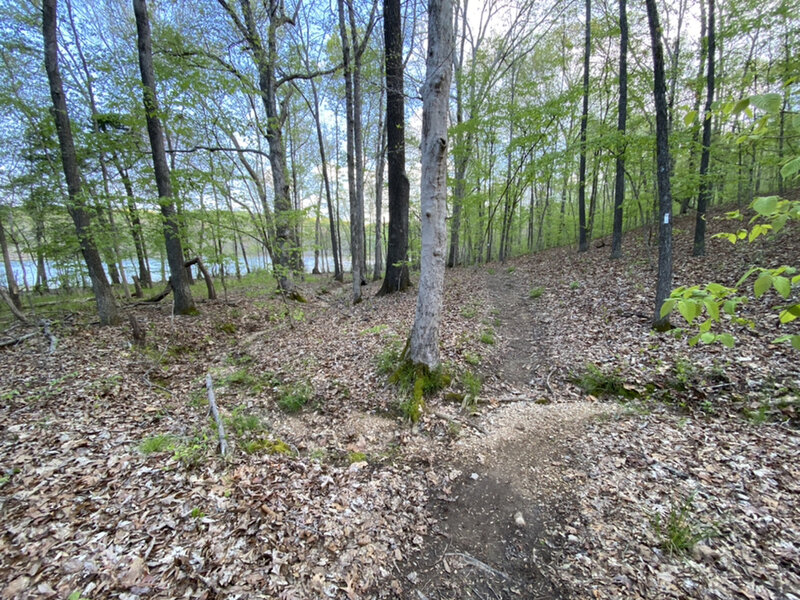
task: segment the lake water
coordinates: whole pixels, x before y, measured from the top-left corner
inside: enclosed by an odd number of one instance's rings
[[[69,281],[70,285],[80,285],[80,277],[77,263],[65,267],[59,266],[46,262],[45,267],[47,272],[49,287],[57,289],[62,281]],[[31,287],[36,283],[36,267],[35,262],[28,260],[22,262],[12,259],[11,264],[18,286],[23,289],[25,278]],[[270,266],[270,261],[265,261],[263,256],[248,256],[248,264],[251,270],[262,270]],[[123,261],[123,266],[129,283],[132,283],[132,277],[138,274],[138,261],[128,259]],[[150,259],[149,266],[154,283],[162,281],[162,263],[158,260]],[[306,273],[311,273],[314,266],[314,255],[307,253],[303,258]],[[235,272],[235,264],[233,260],[227,260],[225,264],[225,272],[230,276]],[[0,285],[7,285],[7,280],[4,265],[0,262]],[[219,267],[204,259],[207,266],[214,276],[218,275]],[[239,261],[240,270],[242,274],[247,273],[244,261],[240,256]],[[333,273],[333,259],[329,256],[327,261],[328,265],[328,272]],[[344,270],[350,270],[349,260],[344,260]],[[320,269],[324,271],[324,260],[320,254]],[[170,267],[165,263],[164,268],[168,277]],[[106,276],[110,278],[106,266]]]

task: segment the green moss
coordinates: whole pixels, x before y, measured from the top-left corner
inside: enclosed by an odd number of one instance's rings
[[[389,378],[389,382],[397,386],[404,398],[400,405],[400,409],[403,415],[414,423],[418,421],[425,407],[425,398],[450,385],[452,377],[441,365],[432,371],[425,365],[415,364],[406,358]]]
[[[367,455],[362,452],[350,452],[347,457],[348,462],[351,464],[358,462],[362,462],[367,461]]]
[[[272,455],[279,454],[293,457],[295,453],[287,443],[279,439],[274,440],[268,439],[258,439],[256,440],[250,440],[241,444],[243,451],[248,454],[253,454],[261,452]]]

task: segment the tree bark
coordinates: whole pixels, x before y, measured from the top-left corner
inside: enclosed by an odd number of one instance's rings
[[[173,198],[169,167],[167,163],[164,141],[164,134],[159,114],[152,58],[151,37],[146,0],[133,0],[137,29],[137,41],[140,71],[143,85],[143,101],[152,153],[156,181],[159,197],[159,204],[162,215],[167,257],[170,268],[170,281],[172,285],[174,297],[174,311],[179,314],[190,314],[196,311],[184,265],[183,249],[180,237],[178,218]]]
[[[409,193],[409,183],[405,170],[405,129],[402,27],[400,8],[400,0],[384,0],[383,6],[384,16],[386,90],[387,164],[389,216],[388,231],[388,240],[385,277],[378,293],[379,296],[407,289],[410,283],[408,269]]]
[[[57,21],[56,0],[42,0],[42,16],[45,63],[53,106],[53,113],[60,146],[63,169],[67,183],[69,202],[68,209],[75,226],[82,254],[88,270],[98,310],[101,325],[117,324],[120,320],[116,303],[112,290],[108,283],[99,252],[91,234],[91,223],[89,213],[86,208],[82,187],[82,180],[77,159],[63,86],[58,64]]]
[[[386,127],[382,117],[382,113],[379,107],[379,112],[381,116],[379,119],[379,128],[381,133],[378,140],[378,146],[376,158],[375,185],[375,207],[376,209],[375,230],[374,260],[372,281],[377,281],[381,279],[383,271],[383,252],[382,229],[382,209],[384,173],[386,148]],[[381,101],[383,95],[381,92]]]
[[[611,259],[621,258],[623,221],[623,206],[625,194],[625,167],[627,104],[627,62],[628,40],[628,28],[626,4],[626,0],[619,0],[620,42],[619,75],[618,126],[617,130],[618,134],[615,180],[614,211]]]
[[[444,276],[447,244],[446,225],[448,118],[453,56],[453,9],[451,0],[429,0],[428,47],[426,66],[426,79],[422,89],[423,105],[421,151],[421,200],[420,204],[422,225],[421,256],[421,271],[415,319],[410,338],[409,358],[414,363],[433,370],[440,365],[439,332],[443,304]]]
[[[580,152],[578,208],[579,212],[579,252],[586,252],[588,248],[588,242],[585,199],[586,189],[586,161],[587,139],[588,106],[589,92],[589,74],[591,43],[591,0],[585,0],[585,34],[583,70],[583,103],[580,130]]]
[[[711,187],[708,175],[710,156],[711,133],[712,117],[711,112],[714,94],[715,76],[715,9],[714,0],[708,0],[708,40],[707,45],[708,53],[707,93],[704,111],[702,142],[702,150],[699,174],[700,178],[693,249],[693,256],[705,256],[706,213],[711,194]]]
[[[17,282],[11,263],[10,255],[4,228],[2,215],[0,213],[0,249],[2,250],[4,266],[8,287],[7,292],[10,299],[17,310],[21,311],[22,307]]]
[[[663,49],[661,39],[661,30],[655,0],[645,0],[647,9],[654,67],[654,99],[656,111],[657,171],[659,222],[659,253],[655,308],[653,327],[658,330],[670,329],[669,316],[661,317],[661,307],[671,291],[672,283],[672,200],[670,182],[670,162],[669,139]]]

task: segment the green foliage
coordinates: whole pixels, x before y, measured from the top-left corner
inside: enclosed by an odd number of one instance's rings
[[[540,286],[538,287],[532,288],[529,293],[529,298],[532,299],[536,299],[540,298],[543,294],[545,290],[545,288]]]
[[[360,452],[350,452],[347,456],[348,463],[352,464],[358,462],[363,462],[368,460],[367,454]]]
[[[729,348],[734,346],[736,340],[728,330],[718,333],[712,331],[713,326],[724,322],[756,328],[756,323],[737,315],[737,308],[748,300],[739,290],[749,280],[753,281],[753,295],[759,300],[772,289],[782,300],[789,300],[794,289],[800,286],[800,276],[796,267],[785,265],[777,268],[751,267],[732,288],[713,283],[702,286],[680,287],[673,291],[669,299],[662,306],[660,316],[664,317],[677,309],[690,328],[696,332],[689,340],[690,345],[719,342]],[[782,229],[788,221],[800,219],[800,201],[787,201],[776,196],[756,198],[751,205],[756,214],[750,221],[751,230],[741,229],[735,233],[717,234],[733,243],[746,238],[750,243],[768,232],[776,233]],[[800,303],[777,304],[779,322],[785,325],[800,317]],[[784,334],[775,339],[774,343],[789,342],[795,349],[800,350],[800,334]],[[727,214],[728,219],[742,219],[738,210]],[[707,318],[701,320],[704,311]],[[768,222],[758,223],[760,219]]]
[[[477,313],[476,307],[472,306],[466,306],[461,309],[460,313],[464,318],[471,319],[475,317]]]
[[[571,290],[576,290],[580,288],[581,286],[580,282],[576,281],[572,281],[569,286]]]
[[[657,533],[662,539],[662,546],[669,554],[678,554],[690,552],[695,544],[703,539],[707,539],[716,534],[715,529],[708,527],[700,527],[692,521],[693,494],[677,502],[673,501],[669,511],[665,518],[660,514],[656,513],[651,520],[653,526]]]
[[[171,435],[162,434],[147,438],[140,443],[140,451],[145,454],[148,454],[167,451],[171,451],[177,442],[177,440]]]
[[[245,441],[240,444],[244,452],[248,454],[255,454],[261,452],[272,455],[279,454],[293,457],[295,453],[291,446],[282,440],[278,439],[274,440],[270,439],[256,439]]]
[[[195,519],[201,519],[205,517],[206,516],[204,512],[199,508],[198,507],[194,507],[190,512],[190,516]]]
[[[465,352],[463,356],[465,361],[469,364],[473,366],[478,366],[481,362],[481,357],[480,355],[468,352]]]
[[[186,468],[197,468],[205,463],[208,451],[211,444],[211,437],[206,430],[196,434],[191,438],[176,445],[172,448],[173,452],[173,458],[180,463]]]
[[[588,394],[598,397],[604,397],[609,396],[627,398],[634,398],[637,394],[632,386],[627,385],[617,370],[603,370],[592,363],[587,363],[583,372],[577,375],[573,375],[572,381]]]
[[[237,331],[237,327],[235,323],[229,322],[222,322],[217,325],[218,330],[229,335],[234,335]]]
[[[300,411],[309,401],[313,396],[313,387],[307,382],[296,382],[289,384],[284,384],[279,389],[278,405],[283,411],[291,413]]]
[[[245,414],[245,406],[237,406],[233,411],[230,417],[224,419],[225,426],[230,430],[234,432],[237,436],[241,436],[247,433],[261,431],[264,427],[258,416],[250,414]]]
[[[400,366],[402,347],[398,339],[392,339],[384,349],[376,355],[376,367],[379,373],[383,375],[390,375]]]
[[[76,590],[69,594],[68,599],[69,600],[91,600],[87,597],[84,597],[81,592],[82,591]]]
[[[479,337],[480,342],[485,343],[483,344],[491,345],[495,344],[494,330],[490,329],[485,329],[481,334],[480,339]]]
[[[379,324],[375,326],[367,329],[366,329],[361,332],[363,334],[379,334],[387,329],[389,325],[383,324]]]

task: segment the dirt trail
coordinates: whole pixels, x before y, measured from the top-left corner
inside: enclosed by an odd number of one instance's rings
[[[548,560],[553,549],[545,531],[561,522],[573,504],[571,489],[584,477],[583,458],[570,450],[588,421],[609,408],[595,404],[583,403],[539,404],[541,387],[551,367],[548,361],[548,324],[538,321],[525,278],[513,275],[513,271],[486,275],[485,284],[492,302],[493,328],[504,349],[485,369],[491,392],[520,400],[504,403],[486,416],[481,424],[487,435],[472,435],[456,443],[453,456],[452,489],[432,501],[430,508],[438,521],[407,577],[413,585],[406,597],[419,599],[496,598],[552,599],[567,597],[559,587]]]

